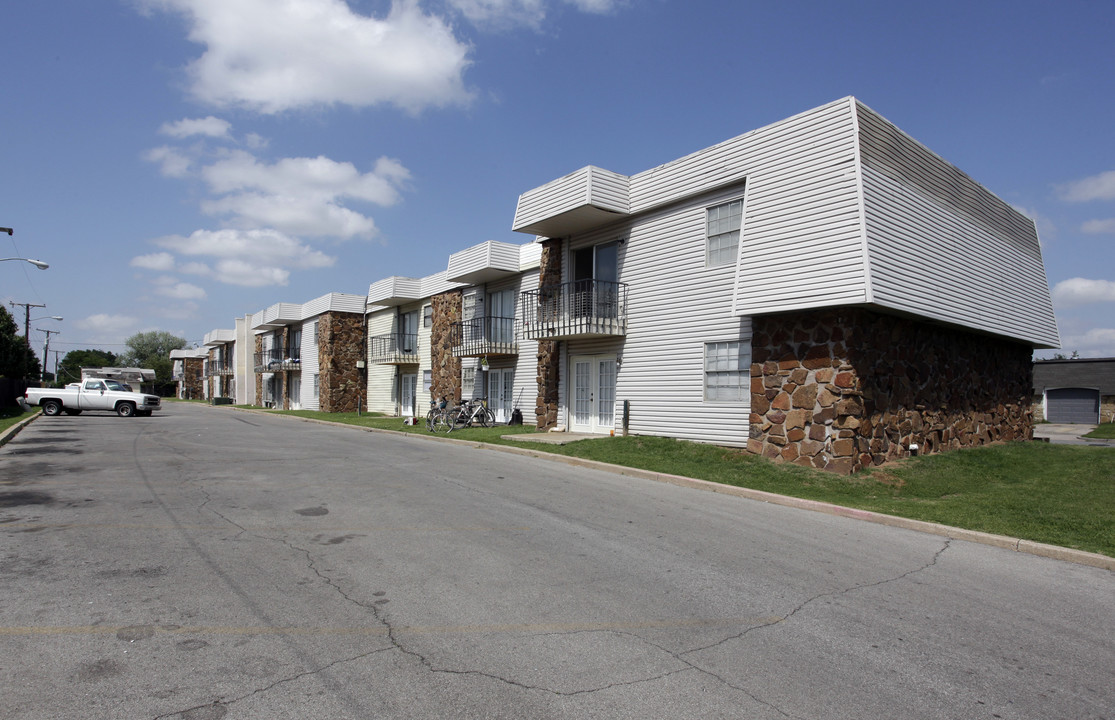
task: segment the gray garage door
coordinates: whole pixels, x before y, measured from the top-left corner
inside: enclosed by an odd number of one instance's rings
[[[1094,424],[1098,423],[1099,403],[1099,390],[1080,388],[1061,388],[1047,391],[1047,400],[1046,419],[1051,422],[1058,423],[1081,423]]]

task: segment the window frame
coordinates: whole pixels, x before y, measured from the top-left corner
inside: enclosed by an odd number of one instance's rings
[[[703,362],[702,369],[703,391],[703,401],[713,403],[743,403],[749,399],[750,389],[750,343],[743,339],[707,341],[703,345]],[[735,346],[735,368],[725,367],[710,367],[714,364],[731,363],[733,359],[730,354],[725,357],[710,355],[710,351],[715,353],[719,345],[730,353],[733,345]],[[730,379],[734,374],[735,382],[722,382],[726,379]],[[713,383],[712,379],[722,381]]]
[[[744,210],[744,198],[740,196],[705,208],[704,234],[705,252],[705,267],[710,268],[720,268],[733,265],[737,262]],[[734,234],[734,241],[726,245],[721,240]],[[727,211],[727,216],[721,217],[719,212],[723,209]],[[716,223],[718,232],[711,232],[714,223]],[[738,213],[732,213],[733,206],[738,206]],[[712,246],[714,241],[718,243],[714,253]],[[730,248],[729,259],[724,259],[726,253]],[[718,212],[716,219],[712,217],[714,211]],[[715,255],[716,261],[712,261]]]

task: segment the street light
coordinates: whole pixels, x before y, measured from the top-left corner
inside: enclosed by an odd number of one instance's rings
[[[49,269],[49,264],[39,260],[21,257],[9,257],[7,258],[0,258],[0,261],[25,261],[35,266],[41,270]]]
[[[60,321],[64,320],[63,316],[45,316],[43,317],[30,319],[31,322],[44,319],[50,319]]]

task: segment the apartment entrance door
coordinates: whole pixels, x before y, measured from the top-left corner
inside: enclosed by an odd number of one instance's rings
[[[573,382],[569,424],[571,432],[598,433],[607,433],[614,428],[616,380],[616,355],[575,356],[570,359],[571,374]]]

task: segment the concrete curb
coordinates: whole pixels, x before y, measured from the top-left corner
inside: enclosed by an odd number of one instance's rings
[[[10,439],[16,435],[27,425],[42,415],[42,412],[36,412],[29,417],[11,426],[0,433],[0,446],[6,444]]]
[[[550,453],[533,448],[499,445],[488,443],[350,425],[319,419],[285,415],[276,415],[302,421],[369,432],[389,434],[427,441],[444,442],[548,460],[576,467],[598,470],[635,478],[728,495],[799,509],[822,513],[997,547],[1023,553],[1113,571],[1115,571],[1115,557],[1021,539],[970,530],[831,504],[691,478]],[[240,408],[232,408],[248,412],[264,412]]]

